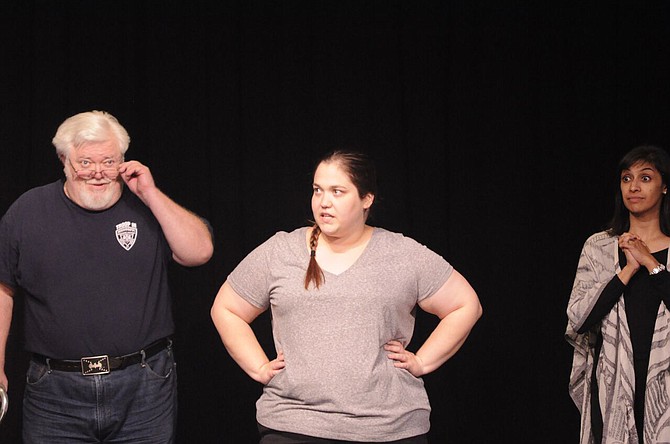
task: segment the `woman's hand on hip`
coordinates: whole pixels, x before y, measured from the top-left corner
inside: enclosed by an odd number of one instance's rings
[[[259,369],[258,376],[258,382],[260,382],[264,385],[268,384],[273,377],[278,373],[284,369],[285,365],[284,357],[283,352],[279,352],[276,358],[270,361],[265,364]]]
[[[410,372],[413,376],[417,377],[421,376],[425,373],[423,369],[423,363],[420,358],[413,353],[405,349],[402,343],[396,340],[391,340],[384,345],[384,350],[390,353],[386,356],[393,361],[393,365],[397,368],[405,369]]]

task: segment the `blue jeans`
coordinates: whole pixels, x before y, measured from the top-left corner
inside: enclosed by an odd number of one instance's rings
[[[177,378],[175,361],[171,348],[167,348],[141,363],[103,375],[84,376],[79,372],[50,371],[46,365],[31,361],[28,370],[23,405],[23,439],[25,444],[94,443],[148,443],[155,444],[173,443],[175,439],[177,404]]]

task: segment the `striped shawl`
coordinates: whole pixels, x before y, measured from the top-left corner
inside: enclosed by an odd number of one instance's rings
[[[623,295],[598,326],[583,334],[576,333],[586,319],[607,283],[620,271],[617,237],[601,232],[591,236],[585,243],[580,256],[576,275],[567,310],[568,322],[565,338],[574,347],[573,362],[569,384],[569,392],[581,415],[580,444],[595,444],[591,429],[591,376],[594,363],[598,363],[597,371],[598,393],[603,419],[603,444],[638,444],[634,415],[634,394],[635,384],[632,348]],[[662,302],[659,307],[652,343],[646,386],[644,437],[645,444],[670,443],[670,313]],[[602,334],[603,342],[597,361],[594,355],[598,331]]]

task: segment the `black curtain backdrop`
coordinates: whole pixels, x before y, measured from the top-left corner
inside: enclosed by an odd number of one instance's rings
[[[467,277],[480,296],[485,313],[461,351],[442,368],[424,378],[433,408],[430,443],[577,443],[580,418],[566,391],[572,356],[564,337],[565,311],[582,243],[590,233],[601,229],[611,215],[617,160],[629,149],[644,142],[670,146],[670,62],[670,2],[553,2],[261,0],[208,2],[166,0],[156,1],[11,0],[0,3],[0,150],[0,215],[25,190],[60,178],[63,172],[50,142],[58,125],[71,114],[94,109],[109,110],[129,130],[132,140],[127,157],[149,165],[160,188],[182,205],[209,219],[215,231],[215,255],[207,265],[190,270],[174,266],[171,275],[177,326],[176,345],[179,368],[179,443],[256,443],[255,402],[261,391],[227,355],[209,318],[209,308],[222,281],[248,252],[278,230],[291,230],[308,222],[312,167],[316,158],[332,147],[354,147],[369,152],[377,161],[381,186],[371,223],[413,237],[444,256]],[[18,294],[7,355],[11,408],[0,428],[0,443],[20,442],[22,390],[28,356],[22,349],[21,298]],[[412,346],[416,349],[437,322],[420,313]],[[271,352],[270,319],[265,313],[253,325],[263,345]]]

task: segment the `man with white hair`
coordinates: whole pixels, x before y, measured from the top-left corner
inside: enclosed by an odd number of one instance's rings
[[[112,115],[97,110],[78,114],[67,119],[59,127],[53,140],[66,177],[50,184],[29,190],[13,203],[0,222],[0,384],[8,385],[4,368],[6,343],[11,321],[14,295],[25,297],[25,348],[33,354],[28,370],[23,408],[23,437],[25,443],[108,442],[170,443],[174,441],[176,414],[176,373],[171,338],[174,328],[167,274],[168,263],[172,259],[183,266],[196,266],[206,263],[214,252],[211,228],[205,220],[175,203],[156,186],[149,168],[138,161],[123,160],[130,141],[126,131]]]

